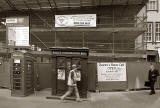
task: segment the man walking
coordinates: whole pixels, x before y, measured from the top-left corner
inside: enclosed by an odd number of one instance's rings
[[[78,102],[82,100],[80,100],[79,92],[77,86],[76,75],[77,67],[74,63],[72,66],[72,70],[70,70],[68,77],[68,81],[67,86],[68,84],[68,90],[61,98],[62,101],[64,101],[64,98],[70,95],[71,95],[72,92],[75,91],[76,98],[76,102],[77,100]]]
[[[151,90],[150,95],[155,94],[155,91],[154,86],[157,79],[157,75],[158,77],[159,75],[158,69],[157,71],[152,63],[150,66],[149,74],[148,75],[148,79],[150,82],[150,88]]]

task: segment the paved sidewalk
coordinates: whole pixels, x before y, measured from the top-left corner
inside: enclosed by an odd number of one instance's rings
[[[96,108],[105,108],[103,107],[110,108],[160,108],[160,90],[159,92],[158,90],[156,95],[147,95],[149,94],[149,90],[145,90],[141,91],[137,91],[121,92],[110,92],[92,94],[92,103],[93,103],[92,105]]]
[[[94,93],[90,93],[90,96],[89,101],[78,102],[72,101],[67,101],[67,103],[62,103],[60,100],[46,99],[47,96],[51,96],[50,91],[51,90],[44,90],[31,95],[26,97],[11,97],[10,94],[10,90],[4,89],[0,89],[0,108],[160,108],[160,90],[159,92],[158,90],[156,95],[148,95],[149,91],[148,90],[138,91],[120,92],[108,92]]]

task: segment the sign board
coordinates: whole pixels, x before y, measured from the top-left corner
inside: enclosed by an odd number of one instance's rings
[[[29,46],[29,27],[8,27],[8,45],[15,46]]]
[[[96,14],[80,14],[78,15],[55,15],[55,27],[96,27]]]
[[[97,69],[98,77],[98,81],[124,81],[128,80],[126,78],[126,63],[122,62],[104,62],[100,63],[97,63]]]
[[[22,17],[7,17],[6,20],[6,25],[11,27],[12,25],[12,27],[17,26],[29,26],[29,17],[28,16],[24,16]]]
[[[65,80],[65,69],[58,69],[57,72],[57,79],[60,80]]]
[[[30,46],[29,43],[29,16],[21,16],[19,17],[7,17],[6,20],[7,36],[6,40],[9,46],[28,46],[26,47]]]
[[[12,23],[17,23],[17,18],[7,18],[6,21],[7,24]]]
[[[75,72],[76,76],[76,81],[81,81],[81,72],[82,71],[78,70]]]
[[[14,59],[14,63],[20,63],[20,59]]]

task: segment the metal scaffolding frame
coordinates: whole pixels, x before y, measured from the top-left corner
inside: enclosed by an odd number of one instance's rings
[[[94,6],[111,5],[133,5],[131,4],[136,5],[143,4],[143,5],[149,0],[109,0],[111,1],[103,0],[84,0],[86,1],[80,0],[75,0],[71,2],[69,1],[71,0],[66,0],[66,2],[59,0],[37,0],[33,1],[35,0],[30,1],[26,0],[1,0],[1,2],[0,7],[5,10],[28,10],[28,5],[27,7],[26,3],[32,6],[31,9],[35,10],[38,9],[38,10],[41,9],[47,9],[53,11],[54,9],[65,8],[72,8],[79,7]],[[46,5],[47,4],[49,5]]]
[[[126,28],[126,30],[129,26],[131,29],[137,30],[137,28],[143,28],[145,24],[146,16],[125,16],[122,12],[120,16],[115,16],[115,10],[114,6],[118,6],[118,3],[116,0],[112,0],[110,3],[104,0],[95,1],[97,0],[88,0],[88,2],[84,2],[83,0],[74,0],[78,2],[72,2],[69,0],[65,0],[67,1],[66,3],[62,2],[59,2],[62,0],[36,0],[33,2],[25,0],[13,0],[15,1],[7,0],[2,0],[10,7],[8,8],[0,5],[0,13],[4,11],[11,10],[16,10],[20,12],[26,13],[30,15],[30,19],[31,23],[30,28],[31,26],[31,34],[34,38],[38,40],[38,42],[32,43],[38,46],[42,45],[40,46],[45,49],[51,46],[58,46],[59,43],[64,44],[73,44],[71,45],[77,44],[81,44],[80,47],[90,47],[87,45],[93,46],[97,44],[102,47],[102,48],[97,47],[96,49],[92,48],[90,49],[93,51],[109,50],[111,49],[103,48],[103,45],[105,46],[107,45],[112,47],[111,52],[114,55],[116,52],[116,47],[121,45],[127,45],[125,46],[131,45],[132,47],[131,49],[127,49],[127,51],[132,53],[136,51],[133,44],[122,42],[118,43],[116,40],[117,35],[119,35],[119,31],[115,30],[118,28]],[[82,29],[78,29],[66,28],[58,29],[54,27],[54,15],[55,15],[62,10],[59,9],[64,8],[62,9],[66,10],[70,11],[76,7],[81,10],[82,8],[82,10],[86,8],[93,9],[93,8],[96,10],[97,14],[97,25],[98,31],[106,32],[107,30],[111,33],[112,37],[111,42],[105,43],[103,41],[99,43],[97,42],[92,42],[86,41],[86,35],[88,31],[92,32],[96,30],[92,29],[85,29],[87,30]],[[62,31],[66,32],[75,31],[75,30],[81,34],[81,38],[80,43],[78,42],[73,42],[75,41],[70,42],[66,41],[67,42],[59,42],[57,41],[58,37],[58,33],[59,31],[63,32]],[[146,0],[121,0],[121,4],[120,2],[119,4],[125,5],[123,7],[123,11],[127,10],[129,4],[138,5],[143,5],[143,7],[146,2]],[[41,30],[44,32],[50,31],[54,35],[51,35],[55,38],[50,42],[46,42],[45,40],[41,39],[41,35],[40,37],[38,33],[33,30],[35,28],[37,28],[37,30]],[[101,15],[100,10],[103,6],[112,6],[112,16],[107,16]],[[45,10],[49,10],[49,16],[51,17],[45,16],[43,15],[43,11],[48,12]],[[104,23],[103,20],[105,21],[106,20],[110,21],[111,19],[111,23]],[[143,29],[139,30],[141,31],[140,33],[144,32],[144,30]],[[123,49],[118,49],[124,52],[126,51]],[[38,11],[42,11],[42,13],[40,12]],[[53,22],[52,24],[49,22]]]

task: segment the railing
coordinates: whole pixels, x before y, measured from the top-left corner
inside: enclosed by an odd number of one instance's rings
[[[144,47],[143,43],[136,43],[138,47],[135,47],[134,41],[133,43],[113,43],[115,44],[111,43],[97,42],[57,42],[56,44],[53,42],[44,42],[45,45],[48,46],[48,48],[44,47],[44,45],[43,44],[39,42],[36,42],[31,44],[33,45],[29,47],[32,48],[30,49],[37,51],[44,51],[48,50],[49,47],[55,47],[55,46],[60,47],[88,47],[90,50],[90,52],[97,53],[129,53],[127,54],[132,53],[132,54],[135,53],[145,53],[146,49]],[[7,47],[5,42],[0,42],[0,50],[8,49],[8,47]],[[33,47],[34,44],[34,49]]]
[[[44,42],[45,45],[49,47],[47,48],[52,47],[88,47],[90,50],[90,52],[103,53],[143,53],[145,52],[145,48],[144,50],[143,47],[143,46],[141,46],[143,48],[136,48],[135,49],[135,45],[134,41],[133,43],[109,43],[105,42],[107,43],[97,42],[57,42],[56,44],[53,42]],[[40,47],[41,51],[46,50],[48,49],[46,48],[45,48],[43,44],[39,42],[35,42],[37,43],[31,43],[34,44],[35,50],[39,50]],[[142,43],[138,43],[140,44],[142,45]]]
[[[145,16],[141,16],[129,17],[114,17],[116,18],[110,17],[103,17],[105,16],[101,17],[101,16],[97,18],[97,27],[100,28],[102,27],[103,28],[121,27],[136,27],[140,28],[141,26],[141,28],[145,26],[146,18]],[[54,18],[48,18],[46,19],[45,17],[43,21],[39,19],[34,19],[34,17],[31,21],[31,23],[30,27],[36,28],[35,27],[39,28],[37,27],[44,28],[54,28],[55,22],[54,23]]]

